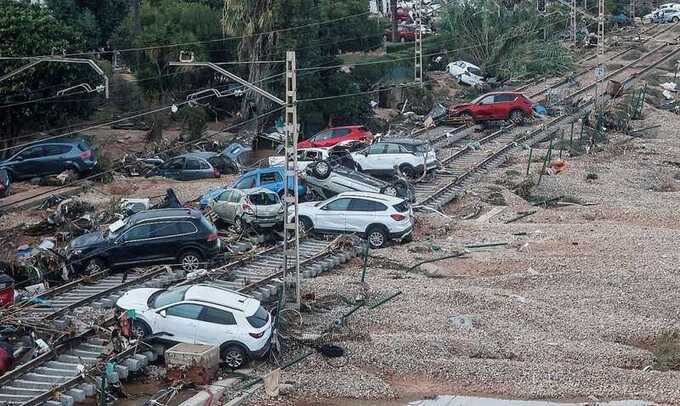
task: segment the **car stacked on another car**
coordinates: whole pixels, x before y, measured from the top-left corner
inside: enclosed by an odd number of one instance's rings
[[[232,161],[221,154],[210,152],[191,152],[174,157],[148,172],[147,176],[160,176],[183,181],[213,178],[218,178],[225,173],[234,173],[238,172],[238,166]]]
[[[307,232],[314,231],[336,233],[356,233],[362,237],[367,239],[371,247],[378,248],[385,246],[390,240],[407,240],[411,238],[413,229],[412,212],[407,201],[403,199],[375,193],[361,192],[362,193],[345,192],[324,201],[302,203],[298,205],[299,221],[303,230]]]
[[[232,188],[227,188],[210,203],[210,206],[222,221],[233,226],[235,231],[240,234],[248,227],[256,229],[268,229],[282,225],[284,217],[284,207],[277,193],[265,188],[258,188],[241,190]]]
[[[250,360],[261,358],[270,350],[272,331],[272,318],[257,299],[230,290],[218,282],[207,284],[186,285],[167,290],[148,288],[132,289],[119,298],[116,304],[119,311],[135,310],[135,315],[128,335],[138,338],[157,335],[160,340],[166,341],[219,346],[221,358],[227,366],[234,369],[242,367]]]
[[[261,187],[266,188],[276,193],[282,197],[284,193],[284,170],[283,166],[273,166],[273,167],[258,169],[245,173],[233,183],[232,187],[243,190]],[[307,188],[303,182],[300,182],[298,186],[298,196],[305,196],[307,192]],[[289,178],[288,186],[288,190],[292,191],[294,187],[294,182],[292,178]]]
[[[160,264],[177,264],[187,271],[196,271],[201,265],[212,261],[221,250],[221,245],[215,226],[197,210],[181,208],[182,209],[162,209],[143,211],[111,224],[106,231],[88,233],[74,239],[70,243],[66,252],[67,263],[76,274],[93,274],[106,268],[117,269],[126,269],[138,266],[146,266]]]
[[[5,169],[12,181],[57,174],[70,169],[80,175],[87,174],[97,166],[97,160],[90,146],[83,139],[56,138],[51,140],[34,143],[24,147],[7,159],[0,162],[0,169]]]
[[[520,93],[514,92],[492,92],[480,96],[469,103],[461,104],[454,106],[451,110],[451,114],[455,116],[460,116],[475,122],[481,122],[495,120],[504,120],[512,122],[514,124],[520,124],[527,118],[533,116],[533,104],[527,97]]]
[[[411,179],[423,174],[424,170],[431,171],[440,167],[436,154],[427,141],[403,138],[392,138],[379,141],[361,151],[352,153],[352,157],[360,171],[378,176],[395,176],[400,172]]]

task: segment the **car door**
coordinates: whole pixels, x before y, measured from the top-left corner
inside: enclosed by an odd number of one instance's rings
[[[199,316],[199,322],[200,328],[198,328],[196,341],[201,344],[214,345],[220,345],[225,342],[238,338],[238,327],[234,316],[231,312],[207,305],[204,305],[202,311]]]
[[[346,218],[350,200],[349,198],[337,198],[321,207],[316,216],[315,227],[316,229],[337,232],[346,232]]]
[[[387,175],[395,173],[394,168],[399,166],[402,163],[407,161],[405,155],[408,155],[406,150],[398,144],[388,143],[386,146],[385,151],[380,160],[379,160],[381,172]]]
[[[159,175],[173,179],[179,180],[181,179],[180,175],[184,168],[185,161],[185,157],[178,157],[170,160],[166,162],[159,167]]]
[[[349,205],[346,217],[346,227],[348,232],[362,233],[366,231],[367,227],[372,224],[379,223],[383,223],[379,215],[380,212],[384,212],[387,208],[384,204],[370,200],[358,198],[352,198]]]
[[[204,169],[202,169],[201,160],[197,158],[190,157],[186,159],[184,169],[181,173],[181,180],[195,180],[205,178]]]
[[[25,178],[37,176],[42,176],[44,172],[43,164],[44,166],[43,158],[45,154],[45,147],[41,145],[37,146],[29,147],[23,150],[10,159],[13,172],[17,178]]]
[[[146,251],[146,262],[150,264],[157,263],[173,263],[178,254],[178,246],[182,237],[198,231],[196,227],[189,221],[167,220],[150,224],[151,225],[150,238],[143,243]]]
[[[233,220],[229,215],[229,198],[233,191],[234,190],[228,190],[223,192],[215,198],[212,205],[212,209],[217,213],[218,217],[225,221],[229,222]]]
[[[239,211],[239,207],[244,194],[241,190],[234,190],[232,194],[230,194],[228,202],[226,208],[226,212],[227,220],[230,224],[234,224],[237,215]]]
[[[68,153],[71,151],[72,147],[68,145],[54,144],[44,146],[44,153],[45,154],[43,162],[45,174],[58,174],[69,168],[68,167],[72,160]]]
[[[382,154],[384,154],[388,144],[382,143],[377,143],[370,146],[365,152],[364,158],[360,158],[361,163],[359,163],[363,170],[371,172],[375,171],[380,169],[382,165],[380,162]]]
[[[496,95],[494,104],[495,108],[494,110],[495,114],[495,119],[502,120],[509,119],[510,111],[516,106],[515,102],[516,96],[511,94],[500,94]]]
[[[178,304],[170,305],[159,310],[158,313],[160,317],[155,318],[156,325],[152,327],[155,334],[163,332],[169,335],[162,337],[174,341],[188,343],[197,343],[197,338],[199,327],[199,318],[204,306],[192,303],[180,303]]]
[[[119,237],[115,240],[112,247],[108,250],[107,255],[109,263],[115,266],[131,266],[139,264],[142,265],[146,264],[154,254],[147,249],[146,243],[151,237],[151,224],[139,224],[134,226],[127,230]]]
[[[495,95],[489,95],[480,100],[477,106],[476,111],[477,115],[479,119],[494,120],[494,109]]]

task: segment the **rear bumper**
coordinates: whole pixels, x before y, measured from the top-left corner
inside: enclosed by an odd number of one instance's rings
[[[400,240],[407,236],[413,232],[413,226],[410,226],[405,229],[406,230],[390,233],[390,239],[396,240]]]
[[[262,358],[264,356],[270,351],[272,338],[273,333],[271,333],[269,338],[261,349],[254,351],[248,351],[248,355],[250,360],[258,359]]]
[[[243,216],[246,223],[254,227],[267,228],[275,227],[278,224],[283,223],[283,212],[280,216],[272,217],[265,217]]]

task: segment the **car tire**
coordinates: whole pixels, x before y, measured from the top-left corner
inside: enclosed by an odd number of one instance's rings
[[[677,17],[673,17],[672,20],[673,23],[676,23],[680,21],[680,18],[676,16]]]
[[[234,369],[239,369],[247,363],[247,356],[244,350],[240,346],[232,345],[225,348],[223,352],[222,358],[224,362],[229,368]]]
[[[413,233],[411,233],[406,236],[403,237],[401,241],[403,243],[409,243],[413,241]]]
[[[512,124],[516,125],[520,125],[523,123],[525,116],[523,111],[515,109],[517,110],[512,110],[509,115],[508,119]]]
[[[374,225],[374,226],[369,227],[366,233],[366,238],[369,244],[372,249],[382,248],[387,244],[388,238],[388,234],[383,226]]]
[[[408,164],[402,164],[399,168],[400,172],[405,176],[412,179],[417,177],[417,173],[415,168],[412,165]]]
[[[151,335],[152,333],[151,329],[146,322],[138,319],[134,319],[131,324],[129,332],[130,338],[142,339]]]
[[[408,200],[409,197],[408,194],[409,187],[407,182],[402,179],[400,179],[396,181],[391,184],[396,188],[396,197],[399,197]]]
[[[398,190],[396,186],[394,185],[388,185],[380,189],[380,193],[388,196],[397,197],[398,195]]]
[[[304,216],[299,216],[300,231],[307,234],[311,234],[312,233],[314,229],[313,222],[308,217]]]
[[[104,263],[101,259],[97,258],[92,258],[87,264],[84,269],[84,274],[89,276],[100,272],[106,269],[106,267]]]
[[[331,165],[327,160],[323,160],[317,162],[312,165],[312,174],[318,179],[327,179],[330,175],[332,171]]]
[[[182,253],[179,258],[179,266],[186,272],[192,272],[197,270],[201,267],[202,258],[201,254],[194,250],[189,250]]]

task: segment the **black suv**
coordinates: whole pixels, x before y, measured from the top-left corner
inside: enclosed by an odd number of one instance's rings
[[[215,226],[197,210],[182,208],[149,210],[138,213],[110,225],[106,231],[89,233],[72,240],[66,252],[68,263],[76,274],[90,274],[98,272],[107,267],[113,269],[125,269],[133,267],[160,264],[177,264],[188,272],[196,270],[203,264],[210,262],[219,252],[221,247]]]
[[[66,170],[72,170],[81,175],[92,171],[97,164],[97,160],[90,146],[83,139],[74,139],[60,138],[32,144],[23,148],[4,161],[0,161],[0,168],[6,169],[12,181],[62,173]]]

